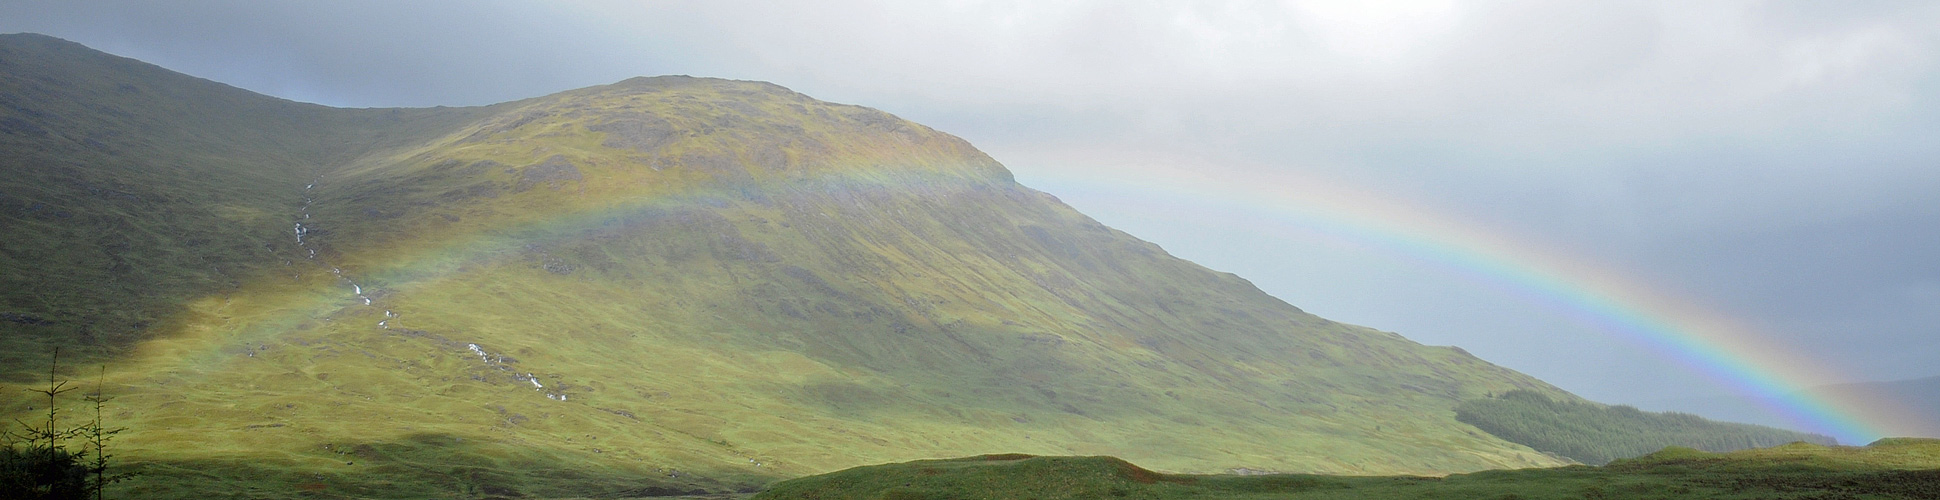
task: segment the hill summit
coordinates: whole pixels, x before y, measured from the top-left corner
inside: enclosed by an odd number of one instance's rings
[[[339,109],[277,100],[39,35],[0,35],[0,50],[0,286],[7,383],[28,383],[51,345],[85,344],[106,368],[115,424],[129,426],[120,456],[151,472],[137,487],[156,495],[220,480],[256,495],[476,492],[486,495],[658,494],[729,489],[872,463],[983,453],[1114,455],[1169,472],[1436,473],[1565,463],[1455,420],[1460,401],[1517,389],[1574,401],[1565,391],[1458,351],[1313,316],[1264,293],[1243,279],[1183,261],[1016,182],[1003,166],[961,139],[871,108],[823,102],[768,83],[682,77],[643,78],[474,109]]]

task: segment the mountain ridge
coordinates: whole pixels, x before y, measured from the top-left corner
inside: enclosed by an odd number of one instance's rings
[[[587,495],[631,491],[720,491],[863,464],[984,452],[1110,454],[1169,471],[1271,470],[1342,473],[1436,473],[1565,463],[1454,420],[1459,401],[1520,388],[1571,401],[1581,398],[1453,348],[1423,346],[1396,334],[1327,321],[1266,294],[1243,279],[1181,260],[1018,183],[1002,165],[961,139],[871,108],[819,101],[770,83],[652,76],[483,107],[349,110],[276,100],[39,36],[0,35],[0,192],[0,231],[28,236],[0,242],[7,275],[0,306],[7,319],[5,390],[27,381],[48,346],[74,342],[92,345],[128,433],[123,456],[156,473],[134,487],[147,495],[186,495],[204,477],[270,497],[318,487],[353,496],[383,491],[504,491],[533,495]],[[0,413],[19,414],[26,402],[0,400]]]

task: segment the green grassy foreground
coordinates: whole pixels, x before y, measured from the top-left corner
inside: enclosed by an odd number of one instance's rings
[[[753,497],[758,500],[807,499],[1082,499],[1105,498],[1339,499],[1428,498],[1467,499],[1820,499],[1940,499],[1940,439],[1888,439],[1863,447],[1833,447],[1804,443],[1727,453],[1713,453],[1677,448],[1600,467],[1572,466],[1557,468],[1486,471],[1442,477],[1401,476],[1253,475],[1179,475],[1154,472],[1113,457],[1039,457],[1024,455],[996,455],[869,466],[782,482]]]

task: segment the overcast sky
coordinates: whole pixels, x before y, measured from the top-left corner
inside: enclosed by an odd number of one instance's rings
[[[1021,181],[1182,257],[1248,278],[1270,293],[1331,319],[1394,331],[1428,344],[1452,344],[1602,402],[1694,409],[1734,392],[1633,339],[1578,321],[1506,283],[1263,210],[1221,202],[1221,192],[1335,190],[1437,217],[1551,255],[1619,274],[1654,291],[1744,323],[1772,345],[1811,355],[1836,382],[1940,376],[1940,139],[1940,4],[1932,2],[1253,2],[787,2],[480,1],[126,2],[16,0],[0,6],[0,32],[36,31],[270,95],[341,107],[476,105],[535,96],[642,75],[680,74],[771,81],[821,99],[872,106],[962,136],[1010,167]],[[1166,170],[1203,173],[1201,197],[1139,190],[1138,174]]]

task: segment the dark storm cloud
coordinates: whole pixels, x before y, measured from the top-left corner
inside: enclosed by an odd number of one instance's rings
[[[20,2],[0,7],[0,31],[40,31],[238,86],[294,99],[353,106],[486,104],[651,74],[680,73],[773,81],[817,97],[878,107],[966,137],[1031,180],[1114,170],[1110,156],[1087,161],[1073,151],[1114,150],[1124,157],[1190,158],[1191,168],[1232,172],[1292,170],[1417,204],[1628,274],[1760,326],[1761,333],[1860,378],[1913,378],[1937,373],[1919,353],[1934,352],[1940,300],[1933,194],[1940,189],[1940,5],[1926,2],[1143,2],[344,2],[239,2]],[[1271,220],[1231,220],[1232,231],[1197,222],[1231,216],[1183,211],[1149,218],[1110,193],[1073,193],[1066,201],[1200,262],[1241,275],[1311,311],[1437,343],[1453,343],[1589,396],[1618,401],[1712,394],[1719,389],[1676,381],[1677,369],[1644,349],[1569,324],[1456,275],[1395,265],[1290,239],[1248,237],[1244,228]],[[1298,267],[1262,257],[1298,255]]]

